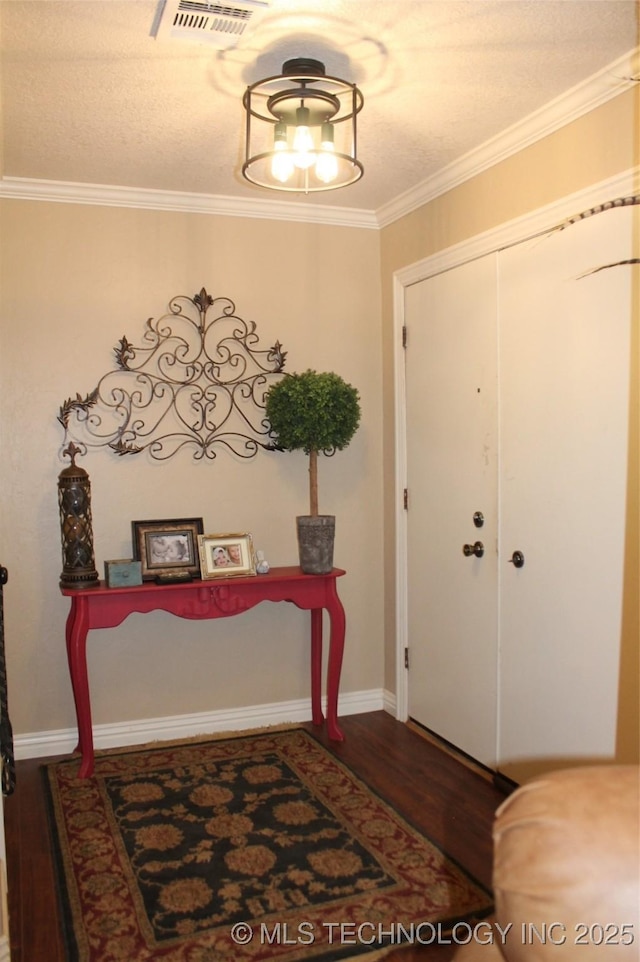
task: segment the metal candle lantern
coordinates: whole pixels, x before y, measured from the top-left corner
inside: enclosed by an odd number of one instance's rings
[[[71,442],[62,454],[71,457],[71,464],[60,473],[58,480],[58,496],[60,513],[63,566],[60,582],[61,587],[86,588],[99,584],[99,576],[95,567],[91,511],[91,491],[88,473],[82,468],[75,465],[75,457],[81,450]]]

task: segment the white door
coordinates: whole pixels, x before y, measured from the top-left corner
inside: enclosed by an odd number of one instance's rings
[[[621,622],[626,497],[632,269],[627,265],[586,273],[630,257],[634,208],[621,208],[591,217],[553,235],[491,255],[414,285],[406,291],[405,313],[408,331],[406,374],[408,517],[408,574],[409,716],[466,752],[519,781],[539,767],[614,757]],[[484,544],[484,556],[464,557],[461,546],[477,541]],[[472,517],[477,510],[484,514],[484,527],[475,529]],[[525,557],[522,568],[512,563],[517,550]]]
[[[530,773],[531,763],[612,758],[615,750],[626,499],[632,270],[629,265],[584,273],[630,257],[633,209],[627,208],[603,212],[547,237],[503,252],[499,259],[501,436],[501,617],[499,759],[500,769],[519,781]],[[517,570],[508,560],[516,549],[523,553],[525,565]]]
[[[408,518],[408,571],[409,713],[412,718],[489,766],[496,764],[497,566],[497,423],[496,258],[491,256],[418,283],[405,291],[405,316],[407,327],[406,371]],[[464,555],[463,545],[483,544],[484,556]],[[485,517],[482,528],[473,524],[476,511]]]

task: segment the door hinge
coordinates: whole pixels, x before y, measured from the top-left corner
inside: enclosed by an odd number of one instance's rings
[[[405,348],[407,347],[407,327],[405,324],[402,328],[402,347]]]
[[[408,505],[409,499],[408,490],[406,487],[403,492],[403,506],[405,510],[408,510]]]
[[[404,653],[404,663],[405,669],[409,669],[409,648],[405,646]]]

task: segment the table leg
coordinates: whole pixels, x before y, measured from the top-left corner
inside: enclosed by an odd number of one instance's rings
[[[69,669],[71,676],[71,651],[72,639],[77,609],[76,603],[72,601],[70,610],[66,622],[66,628],[65,632],[66,636],[66,646]],[[82,753],[82,747],[79,729],[78,731],[78,739],[74,753]],[[76,717],[78,715],[76,707]]]
[[[311,687],[312,721],[314,725],[321,726],[324,720],[321,703],[322,652],[322,625],[323,609],[311,609]]]
[[[337,722],[338,697],[344,646],[346,620],[343,606],[337,594],[334,581],[333,589],[327,605],[330,619],[330,643],[328,661],[327,694],[327,732],[330,739],[337,741],[344,741],[344,736]]]
[[[78,777],[83,778],[89,777],[93,773],[94,765],[94,755],[91,714],[86,657],[86,642],[88,630],[88,607],[85,598],[73,598],[71,610],[67,620],[66,632],[67,654],[76,712],[78,731],[78,748],[82,756]]]

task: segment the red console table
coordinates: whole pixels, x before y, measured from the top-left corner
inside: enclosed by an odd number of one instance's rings
[[[83,755],[78,777],[90,777],[94,768],[94,751],[86,653],[86,642],[88,629],[113,627],[121,624],[131,612],[144,613],[160,609],[186,619],[199,620],[233,616],[248,610],[263,601],[286,601],[311,612],[311,698],[313,723],[320,726],[324,720],[321,705],[322,611],[327,609],[330,619],[330,640],[327,677],[327,733],[332,740],[342,741],[344,737],[337,723],[337,704],[345,634],[345,613],[337,592],[336,579],[346,573],[336,568],[326,575],[305,575],[296,567],[272,568],[266,575],[215,580],[199,580],[184,584],[159,585],[150,583],[132,587],[108,588],[103,583],[93,588],[62,588],[62,594],[72,600],[66,626],[67,654],[76,710],[78,733],[78,751]]]

